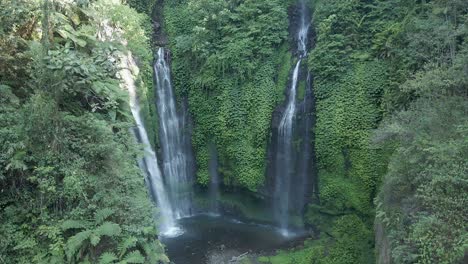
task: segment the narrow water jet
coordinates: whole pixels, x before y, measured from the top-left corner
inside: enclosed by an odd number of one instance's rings
[[[277,143],[276,164],[275,194],[274,192],[276,206],[275,217],[283,233],[287,233],[289,218],[289,195],[291,187],[292,161],[292,146],[293,124],[293,120],[296,108],[296,98],[297,84],[300,64],[302,63],[300,59],[295,66],[292,79],[291,88],[288,98],[288,102],[287,107],[282,117],[278,131]]]
[[[174,92],[172,86],[170,68],[166,60],[164,48],[159,48],[154,66],[154,72],[156,85],[157,101],[157,107],[159,116],[160,132],[159,130],[160,143],[162,150],[162,159],[164,178],[168,191],[175,217],[180,218],[191,216],[193,213],[192,203],[193,195],[193,178],[190,172],[190,152],[183,134],[184,118],[179,116],[176,108]]]
[[[299,26],[296,37],[297,41],[297,51],[298,59],[293,71],[287,95],[287,102],[286,107],[281,117],[279,125],[276,132],[276,147],[274,155],[275,168],[274,173],[274,187],[273,202],[275,219],[283,235],[289,236],[289,228],[291,205],[291,199],[298,196],[296,189],[299,189],[303,193],[304,186],[292,186],[293,183],[305,185],[307,174],[306,170],[307,166],[304,168],[296,168],[295,151],[293,147],[295,120],[297,108],[297,93],[301,64],[305,57],[307,56],[308,36],[310,24],[309,22],[308,9],[304,1],[301,1],[299,6],[300,16]],[[307,146],[309,139],[306,137],[301,139]],[[298,173],[305,174],[299,176]]]
[[[144,144],[144,156],[138,163],[140,167],[147,177],[146,181],[149,186],[151,193],[155,196],[160,210],[161,216],[160,230],[162,234],[171,236],[180,233],[181,231],[177,226],[175,222],[173,210],[170,203],[166,192],[164,186],[160,169],[159,169],[157,157],[151,146],[143,121],[140,114],[140,107],[134,79],[132,72],[138,69],[132,56],[129,54],[126,56],[122,56],[122,66],[119,73],[125,87],[128,91],[129,95],[129,102],[131,109],[131,111],[136,123],[136,127],[134,132],[139,143]]]
[[[209,196],[210,202],[210,209],[211,213],[215,215],[219,215],[220,213],[219,203],[220,195],[219,187],[220,183],[220,179],[218,171],[218,157],[215,144],[211,143],[209,146],[209,151],[210,157],[208,166],[210,179],[209,192],[210,198]]]

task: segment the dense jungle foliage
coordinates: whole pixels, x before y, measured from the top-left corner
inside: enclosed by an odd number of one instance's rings
[[[0,0],[0,263],[168,263],[163,246],[157,239],[156,210],[152,204],[136,161],[143,153],[130,132],[133,122],[128,105],[128,97],[118,76],[120,55],[132,52],[140,71],[136,77],[146,128],[154,146],[158,147],[158,127],[151,66],[153,56],[151,33],[158,22],[167,36],[174,85],[179,103],[186,100],[192,121],[192,142],[196,160],[198,185],[209,185],[209,146],[215,143],[219,159],[219,171],[225,188],[242,189],[259,196],[266,184],[267,148],[271,133],[272,114],[285,100],[284,94],[295,60],[290,21],[296,1],[290,0],[55,0]],[[318,171],[318,198],[306,206],[304,219],[317,233],[300,247],[257,258],[260,263],[285,264],[426,263],[467,263],[468,246],[468,0],[306,0],[313,13],[311,20],[316,35],[306,63],[314,78],[315,113],[314,142]],[[112,28],[113,36],[107,36],[106,27]]]
[[[316,46],[309,58],[309,64],[315,77],[314,90],[317,102],[316,148],[319,170],[320,205],[310,205],[307,215],[311,224],[317,225],[321,233],[319,240],[307,242],[304,248],[293,253],[283,252],[268,260],[275,263],[465,263],[467,250],[468,158],[467,132],[468,116],[468,56],[468,2],[452,0],[430,1],[403,1],[315,1],[313,23],[317,30]],[[374,221],[376,245],[374,250]]]
[[[133,122],[127,103],[128,97],[121,87],[117,77],[119,54],[130,51],[141,63],[139,82],[142,93],[151,85],[151,53],[149,39],[145,32],[148,28],[149,18],[116,1],[58,1],[0,0],[0,263],[148,263],[169,262],[158,239],[153,214],[154,210],[144,184],[143,177],[136,163],[136,158],[141,152],[130,132]],[[107,40],[103,38],[105,24],[120,32]]]
[[[315,78],[316,116],[315,143],[319,174],[319,203],[310,205],[307,214],[308,222],[320,230],[320,239],[306,243],[305,249],[262,260],[280,263],[375,263],[374,220],[377,212],[376,223],[379,261],[401,263],[455,263],[461,260],[466,250],[466,194],[467,190],[466,105],[467,86],[466,29],[468,5],[465,1],[356,1],[317,1],[309,1],[314,13],[312,22],[317,34],[315,46],[307,61]],[[187,96],[195,124],[193,141],[197,156],[199,184],[207,184],[209,179],[207,169],[208,159],[207,142],[214,141],[221,155],[221,171],[226,185],[242,186],[254,191],[265,182],[265,151],[268,138],[272,111],[283,99],[283,92],[292,62],[284,24],[291,1],[188,1],[167,1],[165,9],[165,29],[169,35],[176,88],[180,96]]]
[[[198,182],[204,185],[209,184],[208,165],[209,154],[207,142],[213,142],[217,145],[220,162],[220,170],[224,176],[224,180],[228,185],[239,186],[255,191],[264,182],[266,147],[273,109],[282,99],[290,68],[290,57],[286,40],[288,35],[288,25],[287,4],[280,0],[264,1],[228,1],[199,0],[195,1],[167,1],[164,12],[165,20],[164,29],[169,34],[174,82],[179,97],[188,97],[189,109],[194,121],[193,142],[198,166],[197,170]],[[277,76],[278,71],[283,74]]]

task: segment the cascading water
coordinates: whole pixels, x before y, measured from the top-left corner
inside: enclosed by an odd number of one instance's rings
[[[134,131],[139,142],[143,144],[145,153],[143,159],[139,161],[139,166],[147,176],[146,181],[149,186],[151,192],[157,200],[161,214],[161,224],[160,228],[163,235],[172,236],[180,233],[180,229],[176,225],[172,208],[165,190],[157,160],[156,154],[151,147],[147,133],[140,115],[140,106],[138,100],[135,83],[133,78],[132,69],[137,69],[137,68],[132,56],[130,54],[122,57],[122,66],[119,74],[129,94],[131,111],[136,123],[136,129]]]
[[[215,215],[219,215],[219,202],[220,194],[219,190],[220,180],[218,170],[218,160],[216,148],[214,144],[210,144],[209,150],[210,154],[209,166],[210,184],[209,188],[210,202],[210,209],[211,213]]]
[[[297,40],[298,60],[293,71],[287,102],[286,108],[282,116],[278,127],[275,158],[274,193],[274,210],[276,220],[280,227],[283,235],[288,235],[291,189],[291,184],[294,172],[293,147],[293,125],[296,112],[296,97],[301,63],[303,59],[307,54],[307,38],[310,24],[307,21],[307,8],[302,0],[300,10],[301,14]]]
[[[192,215],[192,210],[193,182],[190,171],[190,166],[189,147],[184,139],[182,128],[183,128],[183,118],[179,118],[176,108],[171,82],[170,69],[165,58],[165,50],[161,47],[158,51],[158,57],[154,65],[154,70],[156,83],[157,103],[160,123],[160,141],[162,149],[162,156],[164,177],[176,219],[177,218],[187,217]]]
[[[309,32],[310,22],[307,21],[308,18],[307,13],[308,10],[304,1],[301,1],[300,5],[301,5],[300,9],[301,13],[301,22],[298,34],[298,48],[299,56],[302,58],[306,56],[307,54],[308,34]]]

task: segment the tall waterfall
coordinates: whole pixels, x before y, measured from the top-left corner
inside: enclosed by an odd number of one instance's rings
[[[170,69],[165,57],[165,50],[161,47],[158,51],[158,57],[154,65],[154,70],[156,83],[157,105],[159,116],[160,132],[159,132],[162,151],[163,170],[165,182],[168,189],[170,198],[174,212],[176,218],[186,217],[192,215],[192,199],[193,193],[192,188],[193,182],[190,167],[189,147],[186,140],[184,140],[183,127],[183,118],[180,118],[177,112],[175,104],[174,95],[171,82]]]
[[[145,151],[143,159],[139,161],[139,165],[146,175],[146,180],[151,192],[157,200],[161,214],[161,224],[160,228],[162,233],[169,235],[177,233],[179,230],[176,225],[172,208],[165,190],[156,155],[151,147],[147,133],[140,115],[140,107],[137,95],[136,88],[132,72],[132,70],[138,70],[132,56],[129,54],[122,57],[122,68],[119,73],[125,87],[128,91],[130,99],[129,104],[130,102],[131,111],[136,123],[135,133],[138,141],[144,145],[144,151]]]
[[[300,18],[299,29],[297,33],[297,42],[298,60],[294,68],[290,85],[290,89],[287,98],[287,104],[280,121],[277,131],[276,138],[275,168],[274,183],[274,211],[276,220],[280,227],[283,234],[288,235],[290,207],[292,192],[291,194],[293,174],[298,172],[294,169],[295,161],[293,158],[293,149],[294,121],[296,113],[296,100],[299,77],[300,70],[302,61],[307,54],[307,38],[310,24],[307,20],[307,14],[308,10],[303,1],[301,1],[300,8]]]

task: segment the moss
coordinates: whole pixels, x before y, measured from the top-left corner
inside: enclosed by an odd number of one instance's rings
[[[281,48],[279,54],[281,54],[282,55],[277,57],[279,58],[278,65],[277,73],[276,96],[276,104],[278,104],[284,101],[285,100],[285,96],[284,92],[288,84],[290,73],[292,66],[292,55],[288,50],[288,45],[285,43]]]
[[[278,251],[275,255],[271,256],[261,256],[257,258],[257,261],[261,263],[278,264],[300,264],[323,263],[327,263],[322,261],[324,258],[324,249],[322,241],[306,241],[303,246],[297,248],[293,248],[288,250],[282,250]]]
[[[225,185],[236,186],[254,191],[265,182],[265,161],[267,142],[270,132],[271,116],[275,107],[284,97],[284,90],[289,74],[291,59],[286,41],[287,31],[287,18],[286,5],[279,0],[262,3],[254,1],[243,2],[238,5],[228,5],[224,2],[207,1],[202,8],[194,2],[190,5],[184,2],[176,2],[165,4],[165,29],[169,36],[172,55],[174,83],[177,93],[187,96],[190,112],[193,118],[195,130],[192,138],[197,164],[197,179],[199,184],[205,185],[209,182],[206,141],[213,140],[218,150],[220,171]],[[202,23],[210,33],[206,35],[194,30],[194,26]],[[252,13],[262,12],[263,20],[258,20]],[[234,24],[232,15],[240,18]],[[245,41],[245,34],[249,34],[249,41]],[[206,20],[207,14],[218,14],[211,16]]]
[[[302,80],[298,83],[296,99],[299,101],[302,101],[304,99],[306,91],[306,80]]]

